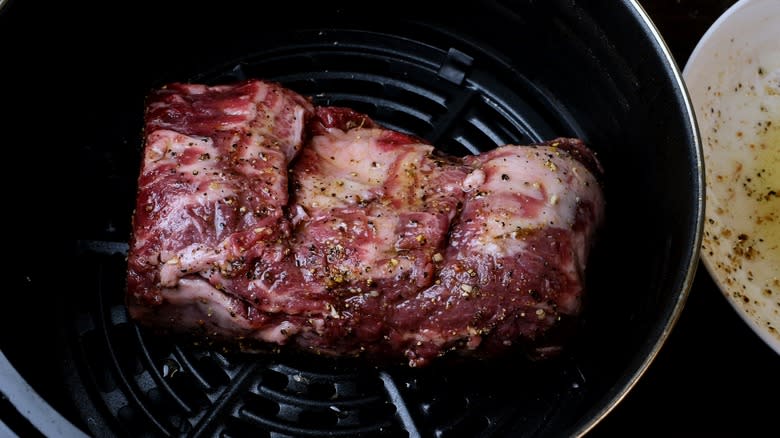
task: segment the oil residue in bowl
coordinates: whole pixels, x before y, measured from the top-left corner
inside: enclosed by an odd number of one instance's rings
[[[780,264],[780,69],[769,70],[760,63],[756,70],[757,82],[748,95],[754,97],[752,104],[758,106],[754,135],[745,136],[753,140],[748,146],[753,155],[751,162],[752,171],[745,173],[743,187],[753,207],[748,218],[752,220],[753,238],[755,255],[763,259],[769,271],[776,271]],[[778,295],[777,299],[780,305],[780,281],[776,275],[770,275],[764,286],[763,292],[765,296]],[[737,131],[737,137],[743,137],[743,131]],[[739,239],[739,243],[748,239]]]
[[[754,59],[748,62],[748,67],[717,76],[716,81],[706,88],[707,103],[700,109],[707,161],[708,194],[708,211],[702,248],[707,262],[725,287],[724,292],[773,338],[780,340],[780,56],[762,60]]]
[[[780,28],[777,24],[777,0],[758,0],[753,2],[740,2],[710,29],[694,50],[684,70],[684,76],[691,95],[701,136],[705,167],[706,199],[704,231],[702,239],[702,260],[718,286],[738,313],[769,346],[780,353],[780,44]]]
[[[758,143],[749,145],[756,151],[755,162],[755,176],[747,176],[744,187],[748,196],[755,201],[755,210],[752,216],[757,242],[757,249],[770,266],[780,268],[780,117],[773,120],[758,121]],[[780,294],[780,285],[769,284],[774,287],[776,293]],[[771,288],[765,293],[771,295]]]
[[[737,247],[743,243],[752,242],[743,254],[745,266],[746,279],[758,289],[751,300],[748,293],[742,297],[750,314],[764,313],[769,334],[780,339],[779,327],[771,322],[780,319],[780,275],[778,271],[780,267],[780,69],[766,70],[760,63],[757,69],[758,83],[754,90],[760,116],[756,118],[754,135],[746,136],[754,140],[748,145],[753,154],[751,162],[752,171],[745,172],[743,187],[752,207],[748,212],[749,221],[746,225],[753,235],[737,235]],[[771,309],[761,306],[762,299],[756,299],[756,295],[761,296]],[[738,137],[742,131],[737,131]]]

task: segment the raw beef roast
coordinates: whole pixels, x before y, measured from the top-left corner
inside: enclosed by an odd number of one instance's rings
[[[604,201],[597,177],[602,172],[594,156],[580,140],[560,138],[543,144],[524,146],[507,145],[481,155],[462,158],[444,155],[422,139],[382,128],[368,117],[346,108],[314,107],[307,99],[272,82],[248,81],[230,85],[171,84],[149,95],[145,120],[145,143],[128,263],[127,303],[131,316],[143,326],[254,350],[259,345],[282,345],[326,355],[365,355],[374,359],[407,360],[410,366],[421,366],[450,351],[471,356],[492,356],[516,348],[536,357],[550,355],[560,348],[560,339],[550,334],[580,313],[588,253],[603,218]]]

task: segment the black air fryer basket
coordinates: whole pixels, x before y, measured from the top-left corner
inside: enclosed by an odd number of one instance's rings
[[[8,133],[14,144],[31,144],[12,159],[38,180],[36,188],[12,195],[15,256],[6,275],[7,314],[3,321],[3,352],[23,380],[0,376],[6,400],[0,419],[21,435],[78,430],[93,436],[356,437],[560,436],[585,434],[628,391],[656,354],[680,312],[692,280],[701,223],[701,165],[695,129],[676,67],[643,12],[634,1],[494,0],[464,4],[434,3],[429,14],[410,1],[381,5],[339,1],[307,4],[216,2],[203,6],[176,3],[72,4],[42,8],[33,1],[12,1],[0,14],[0,37],[23,39],[44,31],[57,37],[9,50],[5,87],[18,90],[2,104],[14,109]],[[467,363],[443,363],[419,370],[400,366],[379,368],[356,361],[303,356],[242,355],[153,335],[130,322],[123,302],[127,245],[141,154],[144,99],[149,90],[170,81],[231,82],[248,78],[273,79],[323,105],[347,106],[367,114],[386,127],[417,135],[454,154],[478,153],[507,143],[522,144],[564,136],[580,137],[596,151],[606,170],[607,224],[589,264],[587,302],[581,326],[565,355],[547,362],[529,362],[521,357]],[[29,392],[28,383],[53,409],[23,406],[16,394]],[[42,130],[41,119],[54,121]]]

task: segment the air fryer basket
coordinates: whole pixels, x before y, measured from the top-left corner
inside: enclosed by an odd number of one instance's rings
[[[80,87],[78,111],[88,122],[78,139],[64,140],[75,154],[77,170],[69,177],[72,208],[80,214],[61,245],[50,245],[64,256],[57,276],[22,264],[13,284],[27,297],[46,296],[53,304],[40,318],[46,326],[28,334],[34,342],[55,337],[57,347],[25,358],[22,345],[5,350],[19,370],[66,417],[94,436],[394,436],[538,436],[585,433],[627,391],[655,354],[680,311],[690,285],[700,230],[701,179],[697,137],[675,67],[639,8],[632,2],[510,1],[482,1],[429,15],[402,2],[378,17],[357,3],[329,2],[325,5],[275,5],[272,12],[261,5],[213,4],[212,9],[123,6],[147,19],[148,26],[95,23],[93,36],[69,42],[89,48],[76,56],[74,87]],[[397,367],[377,368],[354,361],[299,356],[241,355],[200,345],[153,336],[130,322],[123,304],[125,261],[140,153],[144,95],[167,81],[230,82],[246,78],[274,79],[320,104],[347,106],[366,113],[385,126],[424,137],[446,151],[457,154],[476,153],[507,143],[522,144],[562,136],[581,137],[596,150],[606,170],[607,223],[587,271],[589,294],[580,330],[563,358],[531,364],[521,357],[462,364],[445,363],[419,370]],[[110,53],[97,53],[91,37],[130,35]],[[45,372],[36,372],[27,364],[44,361]],[[61,277],[68,277],[67,294],[62,290]]]

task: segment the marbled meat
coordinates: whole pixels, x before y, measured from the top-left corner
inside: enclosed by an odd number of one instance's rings
[[[128,261],[127,306],[134,321],[158,331],[190,335],[205,341],[234,344],[246,349],[270,345],[335,356],[366,356],[377,360],[405,361],[411,366],[422,366],[448,353],[486,358],[517,349],[537,358],[554,355],[561,347],[560,327],[581,314],[588,255],[604,217],[604,200],[599,181],[601,169],[593,153],[579,139],[561,138],[535,145],[507,145],[477,156],[457,157],[445,155],[420,138],[383,128],[367,116],[346,108],[313,106],[307,99],[273,82],[251,80],[229,85],[171,84],[149,95],[145,117],[145,140]]]

